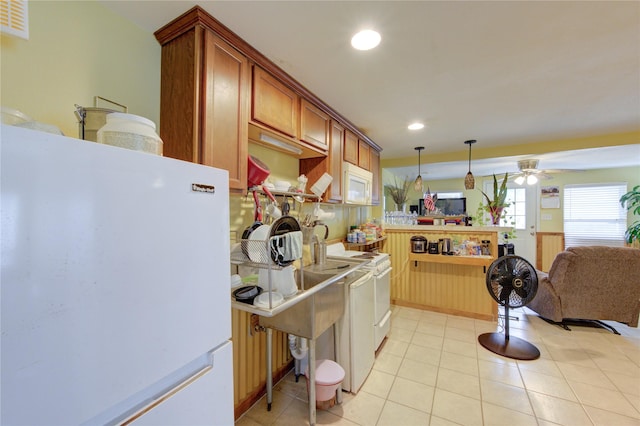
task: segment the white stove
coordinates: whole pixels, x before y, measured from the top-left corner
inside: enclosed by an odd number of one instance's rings
[[[337,243],[327,246],[327,256],[349,258],[371,259],[364,269],[372,271],[374,279],[374,286],[375,290],[374,297],[375,304],[374,317],[375,350],[377,350],[389,331],[391,314],[390,307],[390,280],[391,264],[389,254],[385,253],[375,253],[346,250],[342,243]]]
[[[351,258],[370,259],[372,260],[364,267],[374,272],[374,274],[379,274],[387,270],[391,265],[389,254],[385,253],[374,253],[350,250],[346,250],[343,243],[335,243],[327,246],[327,256]]]

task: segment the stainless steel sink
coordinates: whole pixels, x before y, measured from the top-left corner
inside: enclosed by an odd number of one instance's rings
[[[314,264],[304,267],[303,276],[297,275],[298,287],[302,290],[308,290],[321,283],[347,270],[354,265],[352,262],[344,261],[327,261],[323,265]]]
[[[265,316],[259,316],[260,325],[310,339],[315,339],[331,326],[344,314],[345,283],[350,281],[350,273],[344,274],[358,264],[358,262],[328,260],[324,265],[310,265],[303,268],[303,273],[297,276],[299,291],[298,297],[304,298],[285,310],[271,317]],[[314,291],[319,284],[324,288]],[[304,297],[306,292],[313,293],[308,296]]]

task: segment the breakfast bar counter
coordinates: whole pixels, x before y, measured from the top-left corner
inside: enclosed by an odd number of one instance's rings
[[[391,299],[393,304],[487,320],[497,320],[497,305],[487,290],[485,282],[486,269],[498,256],[499,235],[512,229],[508,227],[482,226],[385,225],[384,230],[387,240],[385,248],[390,255],[393,269],[391,280]],[[421,236],[431,243],[447,238],[451,240],[453,254],[414,253],[411,249],[411,239],[415,236]],[[489,254],[482,254],[472,250],[483,241],[489,241]]]

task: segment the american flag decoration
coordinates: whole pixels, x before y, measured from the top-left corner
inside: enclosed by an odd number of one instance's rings
[[[436,193],[435,198],[431,196],[430,189],[429,187],[428,189],[424,199],[424,203],[426,210],[430,212],[435,211],[436,207],[435,206],[435,200],[437,199],[437,195]]]

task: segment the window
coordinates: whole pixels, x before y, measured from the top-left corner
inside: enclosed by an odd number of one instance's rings
[[[627,226],[626,222],[627,216],[626,211],[619,201],[620,197],[626,192],[627,185],[619,183],[605,184],[570,185],[564,186],[564,220],[565,248],[572,246],[600,245],[613,247],[624,246],[624,233]]]
[[[507,191],[506,202],[510,204],[506,209],[501,220],[500,225],[505,226],[512,226],[516,229],[522,230],[526,228],[526,188],[508,188]]]
[[[526,189],[523,187],[517,186],[512,188],[508,187],[505,201],[510,205],[505,208],[500,222],[500,226],[513,227],[518,230],[524,230],[526,227]],[[484,187],[485,194],[493,194],[493,187],[491,182],[485,180]]]

